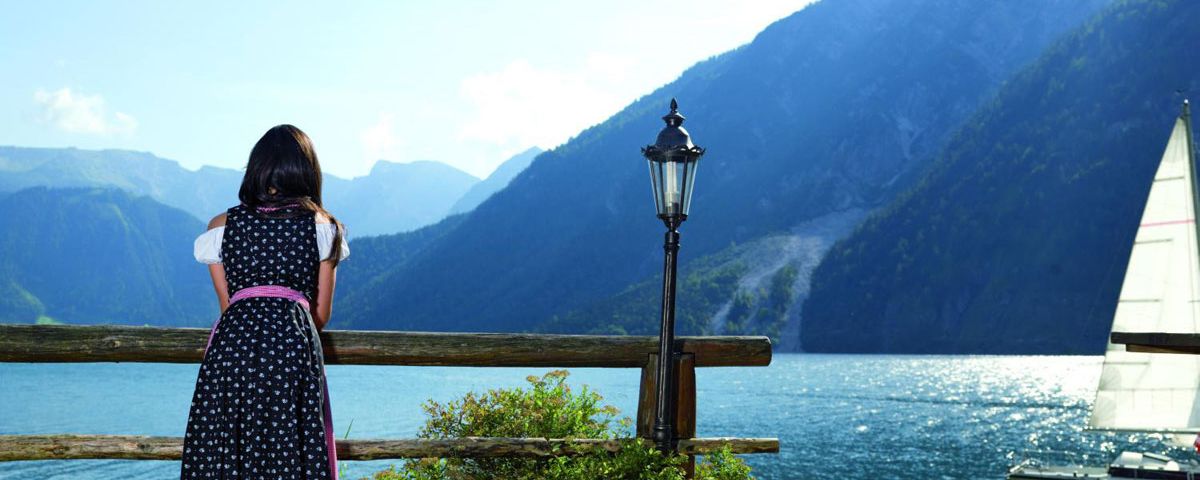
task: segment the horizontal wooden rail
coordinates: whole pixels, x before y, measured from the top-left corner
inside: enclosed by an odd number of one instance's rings
[[[1155,353],[1200,354],[1200,334],[1152,332],[1112,332],[1110,337],[1113,344],[1126,344],[1126,350],[1132,352]]]
[[[438,457],[545,457],[582,454],[600,449],[612,452],[619,450],[620,440],[602,439],[567,439],[488,437],[466,437],[451,439],[345,440],[337,440],[337,455],[340,460],[365,460]],[[0,435],[0,461],[96,459],[153,460],[180,460],[182,452],[182,438],[128,435]],[[741,454],[762,453],[779,453],[779,440],[774,438],[717,438],[679,439],[677,450],[681,453],[694,455],[708,453],[728,444],[733,452]]]
[[[332,330],[321,334],[327,364],[378,365],[564,367],[643,367],[648,353],[657,352],[657,337],[647,336],[569,335],[498,333],[458,333]],[[0,362],[130,362],[197,363],[201,361],[209,329],[118,326],[106,325],[85,326],[69,325],[0,325]],[[689,337],[676,338],[679,351],[695,354],[697,367],[734,366],[767,366],[771,360],[771,342],[765,336],[721,336]]]

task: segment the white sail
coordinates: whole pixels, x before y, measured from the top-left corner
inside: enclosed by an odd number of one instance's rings
[[[1154,179],[1145,207],[1127,268],[1111,331],[1190,333],[1200,333],[1200,263],[1197,236],[1189,117],[1186,111],[1176,122]],[[1108,344],[1096,398],[1088,427],[1093,429],[1173,432],[1198,432],[1200,426],[1200,355],[1126,352],[1124,345]]]

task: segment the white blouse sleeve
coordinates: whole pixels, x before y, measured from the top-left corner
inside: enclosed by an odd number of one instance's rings
[[[318,223],[316,226],[317,243],[321,260],[329,259],[331,255],[332,245],[334,237],[337,233],[337,227],[332,223]],[[342,241],[340,246],[339,261],[345,259],[350,254],[349,245],[343,230],[342,235]]]
[[[219,226],[205,232],[196,238],[194,242],[194,257],[199,263],[212,264],[221,263],[221,246],[225,226]]]

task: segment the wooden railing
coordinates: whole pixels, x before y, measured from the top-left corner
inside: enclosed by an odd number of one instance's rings
[[[642,370],[637,418],[636,436],[650,439],[654,412],[657,338],[646,336],[555,335],[538,334],[333,331],[321,332],[326,364],[505,367],[583,367],[638,368]],[[200,363],[209,329],[110,326],[0,325],[0,362],[123,362]],[[690,456],[707,453],[728,444],[734,453],[778,453],[778,438],[695,438],[696,418],[695,367],[766,366],[772,360],[770,339],[759,336],[676,337],[678,400],[674,424],[679,452]],[[574,455],[598,449],[613,451],[620,447],[617,440],[483,437],[449,439],[338,440],[337,455],[340,460],[440,457],[543,457],[555,455]],[[60,435],[0,435],[0,461],[87,459],[178,460],[182,453],[182,438],[127,435]],[[690,457],[685,469],[690,477],[695,461]]]
[[[1200,354],[1200,334],[1190,333],[1141,332],[1111,332],[1110,341],[1115,344],[1124,344],[1127,351],[1133,352],[1152,353]]]

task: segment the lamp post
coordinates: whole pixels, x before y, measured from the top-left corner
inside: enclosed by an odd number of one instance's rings
[[[679,248],[679,226],[686,220],[692,195],[697,163],[705,150],[693,144],[688,133],[682,126],[685,117],[678,113],[678,105],[673,97],[668,115],[662,117],[666,125],[659,133],[654,144],[642,148],[642,153],[648,161],[657,215],[664,223],[667,229],[664,245],[665,256],[664,261],[661,326],[656,381],[657,391],[653,439],[663,453],[674,449],[673,408],[676,402],[674,363],[675,358],[674,332],[677,253]]]

